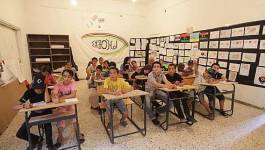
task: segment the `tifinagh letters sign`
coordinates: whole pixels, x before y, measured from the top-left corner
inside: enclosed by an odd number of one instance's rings
[[[82,36],[82,40],[84,40],[88,46],[90,48],[95,51],[102,54],[105,53],[112,53],[117,52],[124,49],[128,47],[128,42],[123,38],[117,35],[108,33],[90,33]]]

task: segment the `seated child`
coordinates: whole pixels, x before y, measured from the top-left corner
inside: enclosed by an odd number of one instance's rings
[[[109,71],[109,61],[107,60],[105,60],[103,64],[103,70],[102,68],[103,75],[104,77],[108,77]]]
[[[195,73],[194,68],[194,64],[193,60],[189,60],[188,62],[188,66],[183,70],[182,76],[188,76],[196,74]]]
[[[213,63],[211,67],[204,72],[203,76],[207,83],[213,83],[211,84],[218,83],[221,81],[225,81],[226,79],[219,71],[220,67],[218,63]],[[213,95],[215,90],[216,90],[216,94],[219,94],[220,92],[220,91],[217,87],[207,86],[206,87],[204,90],[205,93],[208,98],[209,102],[209,107],[210,107],[213,112],[214,110],[212,109],[216,107],[213,106],[214,97]],[[228,115],[224,110],[224,104],[225,98],[223,94],[215,96],[219,99],[219,102],[220,108],[220,112],[223,116],[227,116]],[[210,94],[207,94],[208,93]]]
[[[142,81],[135,79],[136,76],[140,76],[142,75],[147,77],[150,72],[152,71],[152,67],[149,65],[144,66],[142,69],[139,69],[136,71],[131,75],[131,79],[135,80],[133,84],[133,86],[137,89],[141,89],[141,86],[142,82]],[[146,90],[144,89],[142,89],[142,90]]]
[[[183,107],[185,115],[184,115],[180,106],[180,101],[178,100],[173,101],[174,105],[177,110],[179,118],[180,118],[181,122],[185,120],[185,117],[186,115],[187,123],[188,124],[193,124],[193,118],[191,117],[189,108],[187,103],[188,99],[189,98],[184,98],[186,99],[181,99],[181,100]],[[168,69],[168,73],[166,75],[167,80],[173,84],[175,84],[177,89],[178,86],[183,86],[182,80],[183,80],[181,76],[177,73],[176,72],[176,66],[173,64],[169,64]],[[189,94],[182,92],[176,91],[178,92],[171,93],[170,96],[173,97],[179,98],[180,97],[188,97],[189,95]]]
[[[149,115],[149,117],[155,125],[159,125],[161,123],[157,120],[156,113],[162,113],[166,111],[166,106],[162,107],[156,109],[156,111],[153,111],[152,106],[152,104],[155,100],[157,98],[164,101],[166,103],[168,98],[167,94],[164,92],[160,90],[157,89],[162,88],[170,88],[170,89],[175,87],[175,85],[170,83],[166,78],[166,77],[162,72],[162,66],[160,62],[157,61],[153,63],[152,68],[152,73],[151,71],[148,75],[147,86],[146,91],[150,92],[149,96],[146,96],[146,106],[147,112]],[[173,106],[173,105],[168,104],[168,105]]]
[[[52,96],[52,100],[54,103],[58,103],[60,99],[64,99],[75,98],[77,90],[75,82],[73,80],[73,75],[74,75],[73,71],[69,69],[65,69],[62,73],[63,79],[63,81],[56,84],[54,88]],[[56,148],[59,148],[63,142],[63,131],[65,127],[65,122],[64,120],[62,121],[57,122],[58,132],[58,134],[57,143],[55,144]],[[71,105],[67,106],[63,106],[56,109],[58,110],[55,110],[59,113],[72,112],[76,111],[74,105]],[[80,143],[83,143],[84,141],[84,136],[82,133],[80,136]],[[76,120],[74,118],[73,123],[75,130],[77,130]]]
[[[21,105],[25,108],[30,108],[32,107],[32,103],[43,102],[41,101],[50,102],[50,98],[48,92],[46,87],[45,89],[45,85],[43,79],[44,77],[40,74],[39,74],[34,77],[32,85],[30,89],[26,91],[20,100],[20,105],[15,107],[17,108],[15,109],[19,109]],[[54,149],[52,137],[52,128],[51,123],[45,123],[44,125],[46,140],[47,147],[51,150]],[[25,121],[19,129],[16,135],[19,138],[28,141],[28,136],[27,131],[26,124]],[[39,116],[50,114],[53,112],[49,109],[44,109],[46,110],[33,111],[30,113],[29,118]],[[34,149],[35,148],[36,148],[41,139],[39,136],[31,133],[31,141]]]
[[[119,71],[117,68],[111,67],[110,70],[110,74],[108,78],[104,80],[104,87],[105,93],[115,95],[120,95],[124,93],[129,92],[131,89],[129,84],[127,83],[129,82],[124,81],[124,79],[118,77],[119,75]],[[128,115],[128,111],[123,101],[124,100],[119,100],[109,101],[110,100],[106,101],[107,107],[107,112],[110,117],[110,109],[111,104],[112,105],[115,105],[122,113],[122,117],[120,120],[120,124],[125,127],[128,126],[127,119]],[[109,121],[107,128],[108,126],[108,129],[111,129],[111,125]]]
[[[104,80],[104,78],[102,72],[102,67],[103,66],[99,65],[96,67],[96,71],[93,73],[92,74],[90,80],[87,82],[91,83],[89,85],[90,88],[96,88],[96,83],[93,81],[97,80],[101,80],[99,79]]]

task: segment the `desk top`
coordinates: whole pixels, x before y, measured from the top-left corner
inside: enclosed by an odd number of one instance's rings
[[[129,92],[128,92],[124,94],[116,96],[117,95],[106,94],[102,94],[103,97],[108,100],[117,100],[126,98],[130,97],[134,97],[148,95],[149,93],[144,91],[138,90],[134,90]]]
[[[99,83],[101,83],[105,81],[106,80],[99,79],[98,80],[94,80],[94,82]]]
[[[52,90],[53,88],[54,90],[54,86],[48,86],[47,88]]]
[[[142,75],[135,76],[135,79],[140,80],[147,80],[148,78],[148,77],[143,75]]]
[[[188,90],[192,90],[196,89],[196,87],[191,85],[185,85],[181,86],[177,86],[179,87],[173,89],[165,88],[158,88],[161,90],[167,92],[181,91]]]
[[[52,108],[56,108],[61,106],[65,106],[72,105],[80,103],[79,102],[77,98],[74,98],[70,99],[65,99],[64,102],[59,103],[55,103],[51,102],[52,103],[48,103],[42,102],[44,103],[33,104],[33,107],[28,109],[24,108],[20,109],[19,112],[28,112],[40,110]]]
[[[222,82],[211,84],[213,83],[208,83],[204,82],[198,84],[200,85],[209,86],[217,86],[228,85],[232,85],[236,83],[236,82],[220,81]]]

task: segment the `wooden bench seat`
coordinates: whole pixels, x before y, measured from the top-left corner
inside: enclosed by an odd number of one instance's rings
[[[124,102],[126,106],[128,105],[132,105],[134,102],[130,99],[132,98],[127,98],[122,100],[124,101]],[[100,109],[106,109],[106,103],[102,102],[100,104],[99,102]]]
[[[61,120],[69,119],[74,117],[75,113],[73,112],[67,112],[63,113],[59,113],[53,114],[44,115],[33,117],[31,117],[29,121],[29,125],[32,126],[40,124],[48,123],[49,122],[53,122]],[[63,118],[61,119],[58,118]]]

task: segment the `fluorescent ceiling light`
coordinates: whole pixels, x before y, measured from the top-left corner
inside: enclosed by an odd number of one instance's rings
[[[77,6],[78,2],[77,4],[77,0],[70,0],[70,2],[73,6]]]
[[[132,2],[136,2],[136,0],[132,0]]]

